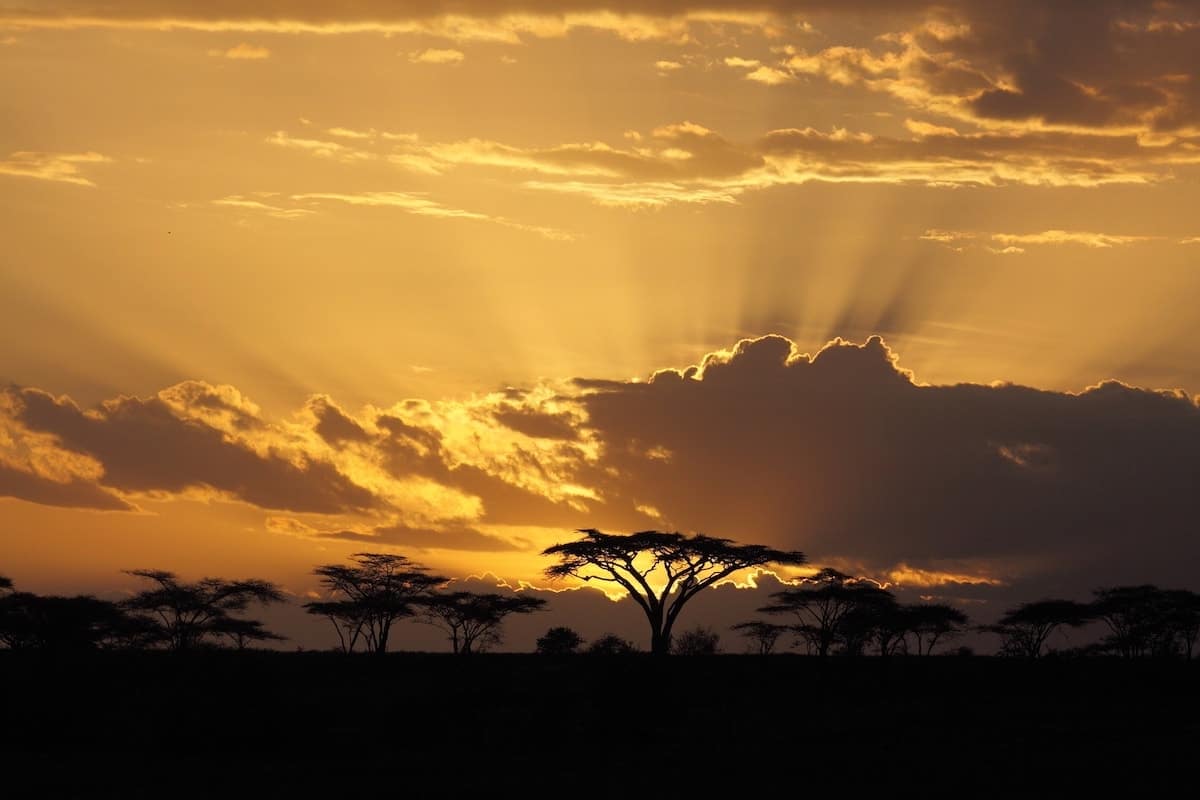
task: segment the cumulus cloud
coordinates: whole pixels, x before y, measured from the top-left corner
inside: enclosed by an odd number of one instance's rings
[[[648,382],[589,383],[584,402],[591,428],[605,445],[603,460],[617,478],[607,492],[644,492],[672,526],[806,550],[817,564],[838,559],[883,577],[901,568],[955,573],[945,565],[971,559],[988,563],[988,579],[1096,570],[1087,580],[1186,580],[1179,565],[1200,556],[1186,534],[1200,511],[1195,475],[1200,473],[1200,408],[1183,392],[1143,390],[1110,381],[1072,395],[1008,385],[927,386],[916,382],[879,337],[859,346],[837,341],[812,356],[800,354],[789,340],[775,336],[745,342],[687,369],[658,372]]]
[[[250,445],[248,434],[238,439],[234,420],[248,413],[214,392],[203,393],[197,398],[185,399],[197,384],[184,384],[150,398],[119,397],[87,412],[66,398],[57,398],[36,389],[5,389],[6,427],[52,438],[64,463],[84,456],[100,466],[94,482],[102,488],[127,493],[183,493],[194,489],[209,490],[262,507],[321,513],[367,511],[379,503],[374,495],[339,472],[332,464],[299,454],[289,458],[267,444],[260,452]]]
[[[187,381],[146,399],[120,397],[88,410],[35,389],[8,389],[0,400],[0,492],[34,502],[117,511],[144,495],[167,497],[202,490],[267,509],[323,515],[321,523],[282,516],[267,527],[280,533],[418,550],[534,551],[547,543],[507,533],[597,526],[614,532],[664,527],[804,550],[816,564],[826,564],[930,596],[981,599],[1011,598],[1047,590],[1087,592],[1091,584],[1122,581],[1187,582],[1200,553],[1189,532],[1200,517],[1200,406],[1182,390],[1148,390],[1108,381],[1071,394],[1006,384],[928,385],[900,366],[899,357],[877,336],[859,345],[837,340],[809,356],[784,337],[766,335],[708,355],[693,366],[660,370],[644,381],[581,379],[454,400],[409,400],[352,414],[327,396],[313,396],[291,420],[272,420],[234,388]]]
[[[96,184],[82,172],[87,165],[110,163],[112,159],[97,152],[71,153],[55,153],[19,151],[10,154],[6,160],[0,161],[0,175],[25,177],[91,187]]]

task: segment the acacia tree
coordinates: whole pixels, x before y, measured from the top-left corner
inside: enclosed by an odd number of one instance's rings
[[[671,631],[686,603],[706,588],[740,570],[771,564],[801,565],[806,557],[798,551],[780,551],[761,545],[739,545],[731,540],[700,535],[689,536],[676,532],[644,531],[627,535],[607,534],[595,529],[580,529],[583,539],[548,547],[542,554],[557,557],[560,561],[545,571],[552,578],[574,577],[581,580],[614,583],[623,588],[645,613],[651,631],[651,654],[666,656],[670,650]]]
[[[1067,600],[1046,599],[1024,603],[1007,611],[995,624],[981,627],[985,631],[1002,636],[1001,653],[1032,659],[1040,658],[1046,642],[1054,632],[1064,626],[1079,627],[1089,622],[1089,610],[1086,605]]]
[[[415,615],[421,603],[430,597],[435,588],[447,582],[448,578],[429,574],[428,569],[400,555],[373,553],[358,553],[351,556],[352,564],[334,564],[319,566],[313,571],[333,599],[306,603],[304,608],[310,613],[328,618],[335,628],[342,652],[353,652],[360,641],[368,651],[381,654],[386,652],[392,625],[399,619]]]
[[[776,592],[771,595],[774,602],[759,609],[762,614],[792,614],[798,622],[789,627],[809,645],[810,650],[824,659],[843,635],[847,623],[853,619],[852,613],[865,607],[884,602],[892,597],[890,593],[867,579],[855,578],[832,568],[824,568],[815,575],[802,579],[799,587]]]
[[[232,617],[227,617],[215,622],[212,626],[212,632],[228,638],[235,648],[240,651],[245,650],[251,643],[269,641],[283,641],[288,638],[265,629],[262,622],[258,620]]]
[[[790,629],[789,626],[770,623],[755,620],[742,622],[731,626],[731,629],[737,631],[756,646],[759,655],[769,655],[773,650],[780,636]]]
[[[251,603],[268,604],[283,601],[284,596],[277,586],[264,580],[254,579],[232,581],[208,577],[194,583],[184,583],[170,571],[142,569],[126,571],[131,575],[151,581],[154,586],[126,600],[123,607],[156,623],[161,638],[172,651],[192,650],[208,636],[220,635],[220,626],[228,624],[234,613],[244,611]]]
[[[1200,634],[1200,594],[1189,590],[1166,590],[1164,595],[1168,625],[1174,632],[1187,659],[1191,661],[1197,639]]]
[[[424,621],[439,627],[447,633],[452,645],[452,652],[457,655],[469,655],[501,642],[500,629],[505,617],[514,614],[525,614],[540,610],[547,604],[544,599],[518,594],[510,595],[458,591],[432,595],[422,600]]]
[[[1139,585],[1097,589],[1093,592],[1095,600],[1089,606],[1090,614],[1106,623],[1110,633],[1105,643],[1125,658],[1133,658],[1152,654],[1163,649],[1162,644],[1166,630],[1164,610],[1164,592],[1154,585]]]
[[[916,642],[917,655],[931,655],[939,640],[956,636],[964,630],[968,622],[968,617],[964,612],[949,605],[932,603],[911,605],[903,608],[908,620],[907,630],[912,633]]]

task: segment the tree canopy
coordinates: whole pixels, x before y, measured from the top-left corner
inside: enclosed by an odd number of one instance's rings
[[[309,613],[327,617],[333,625],[343,652],[353,652],[361,642],[369,651],[381,654],[387,651],[391,628],[398,619],[414,616],[437,587],[450,580],[443,576],[430,574],[427,568],[401,555],[373,553],[358,553],[351,556],[351,564],[330,564],[317,567],[314,571],[331,599],[305,603],[305,608]]]
[[[465,656],[482,650],[501,642],[500,629],[505,617],[514,614],[525,614],[540,610],[546,605],[546,601],[540,598],[518,594],[509,595],[458,591],[432,595],[422,600],[424,620],[444,630],[452,644],[452,653]]]
[[[580,529],[581,539],[548,547],[542,554],[556,557],[559,562],[545,571],[552,578],[574,577],[581,580],[613,583],[623,588],[646,615],[651,631],[651,653],[665,656],[670,650],[671,631],[686,603],[701,591],[741,570],[770,564],[801,565],[807,561],[800,551],[783,551],[757,544],[741,545],[730,540],[698,534],[690,536],[675,532],[644,531],[626,535],[604,533],[595,529]]]
[[[809,647],[810,651],[821,657],[827,656],[843,634],[854,612],[873,605],[894,602],[892,595],[872,581],[853,577],[832,568],[823,568],[817,574],[801,579],[801,586],[772,593],[772,603],[759,609],[762,613],[775,615],[790,614],[798,621],[790,627]]]
[[[259,579],[234,580],[206,577],[194,583],[183,582],[172,571],[141,569],[126,572],[149,581],[154,585],[122,603],[126,609],[156,623],[161,638],[169,649],[179,651],[193,649],[210,637],[223,635],[222,628],[253,603],[266,604],[280,602],[285,598],[279,588],[272,583]]]
[[[1064,626],[1079,627],[1089,622],[1091,612],[1087,605],[1067,600],[1053,599],[1045,599],[1026,603],[1010,609],[993,625],[984,626],[982,630],[1000,635],[1002,641],[1001,654],[1014,655],[1032,659],[1040,658],[1051,635]]]

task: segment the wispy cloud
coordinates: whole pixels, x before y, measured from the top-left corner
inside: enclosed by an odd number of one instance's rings
[[[459,64],[465,60],[465,55],[462,51],[455,49],[427,49],[420,51],[415,51],[408,54],[408,61],[415,63],[441,65],[448,65]]]
[[[1165,237],[1159,236],[1115,234],[1090,231],[1072,231],[1053,229],[1030,233],[1018,233],[963,231],[928,229],[918,238],[938,243],[958,252],[962,252],[969,246],[978,245],[995,254],[1005,255],[1025,253],[1028,246],[1055,245],[1072,245],[1095,249],[1107,249],[1154,241],[1162,241]]]
[[[314,192],[293,194],[284,199],[274,192],[261,192],[249,197],[242,195],[231,195],[212,201],[213,205],[254,212],[278,219],[295,220],[318,213],[316,206],[333,203],[358,207],[388,208],[419,216],[448,219],[473,220],[496,224],[513,229],[533,233],[552,241],[572,241],[576,237],[572,233],[556,228],[523,223],[500,216],[450,206],[437,201],[425,194],[395,191],[351,192]]]
[[[243,42],[226,50],[216,49],[210,49],[207,55],[235,60],[262,60],[270,58],[271,52],[268,48]]]
[[[7,175],[74,184],[82,186],[94,187],[95,183],[81,172],[84,166],[113,162],[110,157],[95,152],[73,153],[55,153],[20,151],[11,154],[7,160],[0,161],[0,175]]]

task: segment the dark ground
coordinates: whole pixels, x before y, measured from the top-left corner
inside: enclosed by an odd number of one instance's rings
[[[873,789],[897,796],[951,792],[965,796],[1052,796],[1093,783],[1146,795],[1191,793],[1193,786],[1200,734],[1200,663],[1095,659],[1030,663],[979,657],[833,659],[826,665],[802,656],[720,656],[707,658],[480,656],[397,654],[381,658],[320,653],[210,653],[180,658],[166,653],[99,653],[68,659],[0,652],[0,760],[5,778],[0,795],[14,797],[180,796],[339,797],[500,795],[713,796],[712,788],[730,781],[741,790],[732,795],[808,795],[824,786],[854,797]]]

